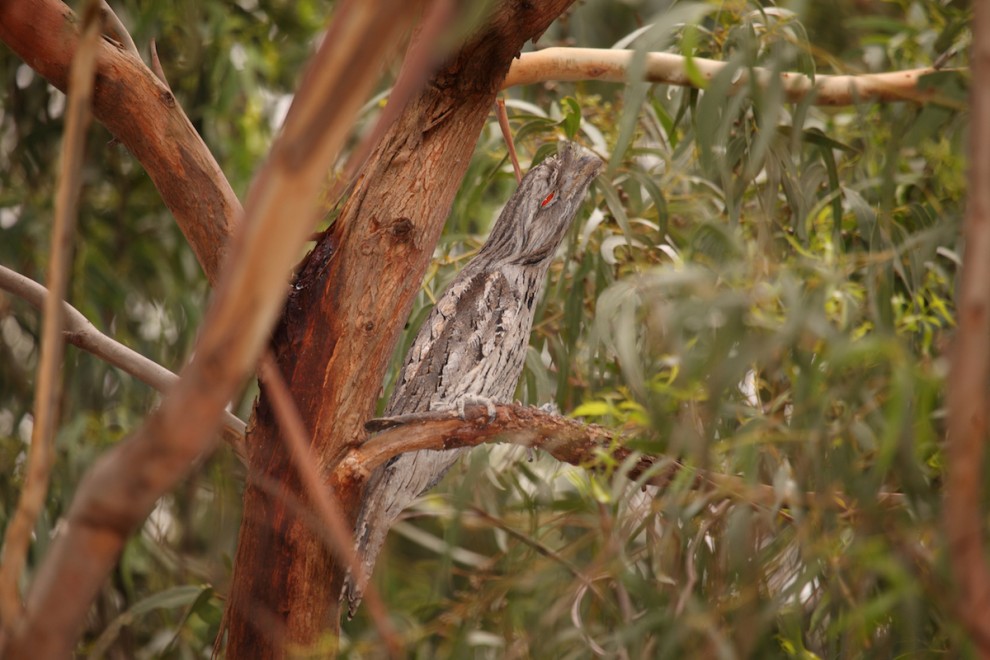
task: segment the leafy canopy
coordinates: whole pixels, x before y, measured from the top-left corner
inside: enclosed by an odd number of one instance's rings
[[[903,103],[828,109],[786,101],[779,84],[730,95],[731,82],[750,66],[815,74],[897,70],[930,65],[943,51],[967,46],[967,12],[953,3],[919,2],[793,4],[798,13],[750,2],[677,4],[588,1],[557,22],[539,43],[656,49],[727,62],[725,71],[700,90],[645,84],[553,83],[507,92],[510,120],[524,164],[543,158],[560,138],[577,140],[610,158],[550,275],[517,396],[527,403],[554,402],[567,414],[622,429],[640,451],[680,458],[687,466],[663,492],[631,482],[604,459],[593,472],[501,447],[479,450],[396,526],[377,581],[416,655],[564,657],[624,653],[634,657],[735,656],[877,657],[963,650],[967,645],[953,618],[940,522],[942,401],[964,191],[964,89],[957,73],[932,75],[941,97],[924,107]],[[328,7],[316,2],[169,3],[117,2],[139,45],[156,36],[169,82],[239,192],[258,166]],[[173,369],[187,357],[208,291],[194,259],[139,165],[99,127],[90,139],[71,301],[104,331]],[[201,655],[217,634],[239,517],[240,467],[223,451],[159,507],[142,534],[133,540],[100,600],[83,650],[100,651],[115,643],[136,657]],[[0,263],[43,280],[63,98],[5,50],[0,53]],[[147,388],[84,353],[69,350],[54,484],[33,551],[39,557],[80,476],[101,450],[130,430],[157,398]],[[515,184],[495,117],[486,125],[396,357],[394,369],[437,295],[478,246]],[[39,329],[37,314],[5,295],[0,301],[0,492],[11,503],[21,486]],[[379,642],[361,614],[345,627],[344,653],[375,654]],[[703,486],[707,472],[739,476],[735,493]],[[253,390],[239,407],[246,417]]]

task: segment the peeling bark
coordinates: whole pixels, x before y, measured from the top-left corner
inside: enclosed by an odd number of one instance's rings
[[[274,352],[313,438],[313,449],[323,474],[329,474],[348,448],[365,440],[364,421],[371,416],[394,343],[408,315],[418,284],[424,273],[479,134],[510,64],[526,40],[541,34],[571,1],[556,0],[544,3],[500,2],[482,27],[432,78],[422,93],[412,99],[366,165],[356,187],[337,220],[305,262],[273,340]],[[313,516],[299,509],[308,500],[298,480],[264,393],[257,404],[247,440],[250,463],[233,585],[228,604],[228,656],[281,657],[284,643],[306,646],[337,627],[342,569],[312,527]],[[360,494],[354,486],[336,492],[341,507],[353,515]]]

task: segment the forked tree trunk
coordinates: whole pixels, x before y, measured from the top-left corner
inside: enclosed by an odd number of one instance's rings
[[[386,366],[495,96],[511,62],[526,41],[539,35],[573,0],[546,1],[501,0],[475,35],[434,75],[419,95],[414,97],[366,164],[356,187],[335,224],[308,257],[272,341],[277,360],[313,438],[313,452],[323,473],[328,475],[347,446],[364,441],[363,423],[372,415]],[[263,389],[247,438],[250,464],[232,588],[227,608],[228,657],[280,657],[284,644],[309,645],[339,624],[338,598],[343,570],[313,527],[316,523]],[[359,494],[353,486],[334,493],[347,514],[354,518]]]

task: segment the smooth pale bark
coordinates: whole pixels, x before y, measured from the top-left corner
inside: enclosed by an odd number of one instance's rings
[[[401,330],[483,126],[510,63],[527,39],[540,34],[572,1],[556,0],[540,3],[498,2],[481,29],[435,74],[423,92],[413,98],[369,160],[342,213],[304,263],[273,341],[279,364],[312,435],[318,466],[328,474],[347,448],[365,440],[364,421],[371,417],[396,337]],[[244,514],[227,613],[229,657],[282,657],[285,644],[308,646],[337,629],[341,568],[313,527],[314,516],[301,510],[300,502],[308,502],[265,396],[261,397],[248,433],[250,467],[244,499]],[[343,509],[353,514],[360,494],[356,488],[344,488],[335,493]]]
[[[932,68],[852,75],[817,75],[813,78],[799,72],[775,72],[765,68],[757,68],[741,70],[730,91],[739,92],[748,90],[751,76],[755,77],[756,86],[766,88],[777,78],[788,101],[797,102],[813,94],[813,102],[818,105],[839,106],[873,102],[887,102],[903,100],[925,103],[937,98],[937,90],[920,86],[922,77],[937,72]],[[554,47],[523,54],[512,66],[503,84],[504,88],[550,81],[572,81],[595,80],[607,82],[625,83],[630,81],[630,68],[636,51],[628,50]],[[692,87],[697,84],[688,73],[688,57],[669,53],[646,52],[642,79],[653,83]],[[701,81],[710,81],[727,66],[727,62],[693,57],[690,61]]]
[[[178,382],[178,376],[174,373],[101,332],[79,311],[67,302],[61,301],[65,323],[63,335],[66,342],[88,352],[127,373],[164,394]],[[22,275],[0,265],[0,288],[17,296],[40,311],[51,294],[45,287]],[[243,445],[245,423],[230,412],[225,412],[222,419],[224,439],[229,442],[240,459],[246,462],[246,452]]]

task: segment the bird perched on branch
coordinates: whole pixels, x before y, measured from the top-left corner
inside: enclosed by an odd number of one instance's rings
[[[455,408],[462,410],[465,403],[483,403],[500,402],[510,401],[522,372],[534,313],[551,262],[575,216],[585,192],[601,168],[601,159],[577,146],[565,143],[555,156],[546,159],[526,175],[500,215],[483,247],[447,288],[420,329],[410,349],[385,412],[386,416]],[[439,451],[423,450],[400,455],[370,475],[354,533],[366,580],[370,575],[391,524],[414,499],[437,483],[464,450]],[[364,587],[349,576],[344,591],[352,615],[360,602]]]

